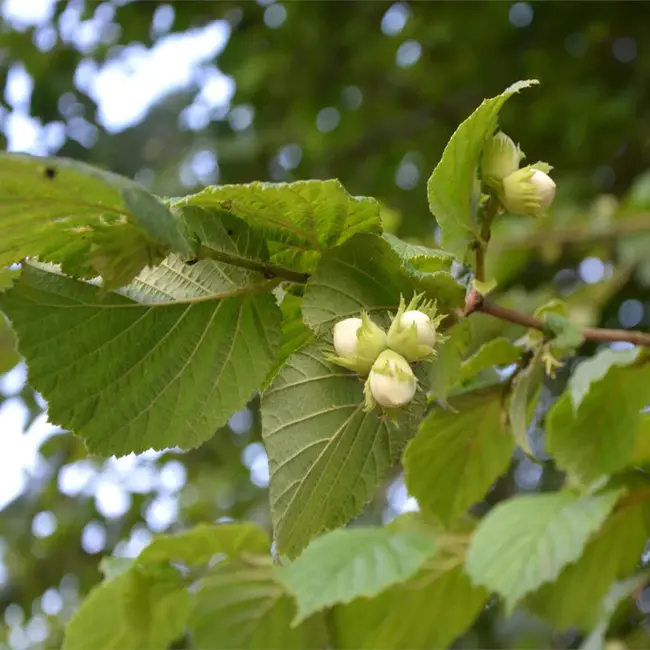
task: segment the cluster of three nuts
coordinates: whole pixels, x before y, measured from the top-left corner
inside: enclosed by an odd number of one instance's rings
[[[365,387],[366,409],[370,410],[377,404],[387,409],[397,409],[409,403],[415,395],[417,383],[411,364],[430,358],[435,355],[434,347],[439,337],[437,327],[444,316],[436,316],[435,306],[429,303],[420,304],[420,296],[415,296],[409,305],[405,305],[403,299],[387,333],[364,312],[359,317],[348,318],[337,323],[333,331],[333,343],[336,354],[328,357],[330,361],[352,370],[362,376],[367,376]]]

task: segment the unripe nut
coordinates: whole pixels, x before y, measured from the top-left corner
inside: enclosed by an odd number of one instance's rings
[[[504,132],[498,132],[486,142],[481,161],[481,177],[487,184],[496,187],[504,178],[517,170],[524,155],[516,144]]]
[[[409,364],[402,356],[391,350],[386,350],[380,354],[372,368],[368,379],[370,391],[375,401],[380,405],[386,408],[399,408],[409,403],[414,397],[417,385],[417,381]]]
[[[530,181],[537,189],[540,200],[540,207],[543,212],[545,210],[550,206],[554,199],[556,191],[556,183],[545,173],[535,169]]]
[[[349,318],[339,322],[334,326],[333,333],[333,343],[337,356],[350,358],[357,354],[357,350],[358,340],[357,335],[358,331],[362,326],[362,322],[361,318]]]
[[[435,304],[422,303],[421,296],[415,295],[407,306],[401,297],[399,309],[393,320],[387,336],[388,347],[403,357],[407,362],[412,363],[432,358],[436,354],[434,346],[438,338],[436,329],[443,317],[436,316]]]
[[[553,180],[544,172],[527,166],[511,174],[503,180],[503,187],[498,197],[505,209],[513,214],[539,216],[550,206],[555,196],[556,186]]]
[[[362,313],[360,318],[348,318],[336,324],[333,330],[333,343],[336,355],[328,355],[328,360],[336,364],[347,368],[361,375],[366,376],[380,353],[387,348],[385,331],[371,320],[367,313]]]
[[[418,342],[420,344],[426,345],[430,347],[434,347],[436,340],[436,332],[435,327],[430,317],[426,314],[417,310],[412,310],[404,313],[401,318],[400,323],[403,328],[407,328],[414,324],[417,330]]]

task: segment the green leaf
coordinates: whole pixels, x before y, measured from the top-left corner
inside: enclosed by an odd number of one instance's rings
[[[644,466],[650,464],[650,414],[646,413],[642,413],[639,422],[639,427],[637,433],[637,438],[634,451],[628,463],[629,466]]]
[[[485,495],[492,484],[508,467],[514,448],[514,440],[505,426],[500,396],[498,392],[491,391],[486,394],[472,393],[454,400],[451,405],[459,412],[453,412],[439,408],[433,408],[421,425],[414,439],[409,443],[404,456],[405,479],[409,493],[417,499],[421,507],[433,513],[445,524],[449,524]]]
[[[133,558],[129,558],[118,556],[104,556],[99,563],[99,569],[106,580],[112,579],[128,570],[132,567],[134,562]]]
[[[535,613],[541,616],[559,630],[577,626],[585,632],[597,624],[602,600],[613,583],[618,579],[629,576],[635,569],[643,552],[647,537],[645,521],[646,503],[641,503],[623,508],[609,517],[602,527],[588,543],[578,561],[564,568],[555,582],[546,584],[527,599],[527,606]]]
[[[398,461],[405,445],[421,418],[424,409],[423,398],[417,397],[401,414],[396,424],[381,416],[377,409],[365,414],[363,410],[363,378],[324,361],[325,345],[321,341],[302,348],[291,357],[262,396],[263,439],[269,458],[271,511],[278,552],[293,557],[314,537],[323,531],[341,526],[357,515],[372,497],[379,482],[388,468]]]
[[[513,435],[519,446],[526,454],[533,455],[528,438],[528,431],[542,384],[544,373],[544,363],[538,359],[533,359],[529,365],[516,375],[512,383],[512,390],[509,402],[509,421]]]
[[[216,555],[225,555],[232,558],[244,552],[263,555],[269,553],[270,541],[267,534],[257,525],[245,522],[212,525],[202,524],[176,535],[161,535],[156,537],[149,546],[144,549],[137,559],[137,565],[173,562],[182,562],[189,566],[198,566],[206,564]]]
[[[13,289],[0,295],[0,304],[9,316],[19,336],[19,349],[28,362],[30,384],[48,400],[50,420],[79,434],[93,453],[109,455],[172,447],[193,448],[208,439],[235,412],[243,408],[268,373],[280,342],[280,314],[272,295],[246,295],[255,290],[263,290],[267,285],[240,286],[217,265],[209,260],[190,267],[171,257],[159,268],[143,273],[127,291],[131,296],[107,293],[96,287],[28,266]]]
[[[434,170],[427,184],[429,206],[441,229],[443,248],[463,261],[472,242],[479,238],[476,217],[479,195],[477,184],[477,170],[481,154],[486,140],[496,131],[499,112],[506,101],[521,90],[537,83],[536,79],[515,83],[498,96],[483,101],[473,114],[462,123],[451,137],[438,164]]]
[[[216,211],[207,207],[191,205],[183,206],[170,201],[172,212],[179,216],[186,229],[189,239],[195,247],[205,246],[211,249],[231,256],[235,264],[246,267],[247,262],[263,262],[269,260],[269,253],[264,240],[262,236],[243,221],[227,212]]]
[[[0,311],[0,374],[7,372],[13,368],[20,360],[20,356],[17,351],[17,341],[13,330],[4,315]]]
[[[219,566],[204,580],[195,596],[192,616],[189,625],[193,648],[200,650],[269,649],[314,649],[327,647],[327,633],[321,616],[315,616],[296,627],[290,626],[295,614],[295,605],[277,581],[270,561],[266,562],[256,557],[254,562],[237,561],[224,566]]]
[[[570,350],[578,348],[585,341],[581,328],[572,323],[566,318],[558,314],[548,313],[544,319],[544,324],[554,337],[552,341],[553,346],[562,350]]]
[[[363,234],[354,237],[342,245],[324,255],[306,287],[303,302],[303,313],[306,322],[316,333],[331,329],[338,320],[357,315],[364,310],[370,312],[384,312],[398,307],[401,294],[408,301],[414,293],[425,291],[428,298],[436,300],[438,308],[443,313],[461,305],[464,299],[464,288],[448,273],[443,271],[409,276],[403,267],[401,259],[384,239],[373,235]]]
[[[569,390],[574,411],[578,411],[583,400],[589,393],[593,385],[604,379],[615,366],[625,367],[635,363],[639,359],[640,349],[636,348],[614,351],[606,347],[593,357],[580,363],[569,380]]]
[[[637,363],[638,350],[614,351],[606,350],[579,366],[570,381],[568,389],[553,406],[547,417],[547,449],[555,458],[559,466],[584,482],[589,483],[604,475],[612,474],[626,466],[634,454],[639,429],[642,417],[639,411],[650,401],[650,365]]]
[[[455,258],[451,254],[439,249],[433,249],[417,244],[408,243],[389,233],[384,233],[383,238],[387,241],[402,260],[403,265],[414,273],[433,273],[439,271],[450,271]]]
[[[296,599],[298,611],[294,622],[300,622],[316,612],[339,603],[347,603],[359,597],[373,597],[392,585],[409,579],[420,569],[428,557],[432,556],[435,550],[435,539],[430,535],[414,531],[400,532],[382,528],[357,527],[345,530],[336,530],[318,538],[291,564],[277,569],[278,578]]]
[[[153,579],[136,571],[126,571],[92,589],[66,627],[63,650],[123,650],[127,648],[137,650],[164,650],[176,639],[182,635],[190,613],[191,599],[179,574],[169,574],[166,580]]]
[[[313,333],[304,323],[302,313],[302,300],[296,296],[286,293],[280,305],[283,317],[282,326],[282,343],[274,363],[268,374],[264,388],[268,385],[293,353],[308,343],[313,339]]]
[[[358,235],[343,245],[325,254],[306,286],[303,301],[303,313],[306,324],[318,333],[332,328],[338,320],[357,315],[362,311],[379,312],[397,308],[400,295],[410,298],[414,292],[414,287],[401,270],[400,259],[382,238],[371,235]]]
[[[0,269],[0,293],[11,287],[15,279],[17,279],[20,273],[19,269],[3,268],[5,269]]]
[[[545,323],[556,321],[558,330],[561,331],[562,325],[567,323],[570,316],[569,306],[565,301],[557,299],[552,299],[536,308],[533,314],[534,317]],[[528,346],[532,346],[542,343],[549,332],[545,332],[531,328],[527,330],[526,337]],[[559,354],[563,354],[564,350],[556,346],[555,352]],[[552,328],[547,326],[547,327],[552,335]]]
[[[175,201],[173,205],[181,209],[187,206],[199,206],[221,213],[229,213],[244,221],[259,232],[267,240],[273,261],[303,271],[312,271],[321,253],[342,243],[355,234],[363,232],[381,233],[380,207],[376,199],[350,196],[338,180],[309,180],[290,183],[268,183],[256,182],[244,185],[226,185],[209,187],[197,194]]]
[[[167,648],[170,643],[183,635],[190,615],[191,607],[190,595],[181,576],[171,569],[169,571],[159,572],[153,577],[134,570],[128,574],[131,578],[131,586],[124,593],[125,619],[131,638],[139,640],[138,647],[149,648]],[[126,647],[133,647],[133,641]]]
[[[437,356],[430,365],[429,380],[429,397],[436,399],[446,405],[446,400],[451,391],[460,381],[462,360],[466,353],[471,341],[471,327],[468,319],[463,319],[452,327],[446,332],[447,340],[437,348]]]
[[[647,584],[650,579],[650,573],[646,570],[625,580],[615,583],[604,597],[600,607],[601,611],[601,619],[589,636],[585,638],[580,647],[580,650],[606,650],[608,646],[606,643],[606,634],[611,620],[615,613],[617,608],[621,603]]]
[[[449,647],[472,623],[486,603],[489,594],[484,588],[473,586],[461,566],[457,565],[446,568],[442,564],[424,569],[406,583],[392,587],[373,599],[360,598],[347,605],[335,607],[332,618],[334,641],[331,646],[345,650],[396,650],[406,648],[414,650]]]
[[[65,158],[41,158],[20,154],[1,153],[0,158],[0,241],[0,267],[31,257],[60,264],[65,273],[78,277],[90,278],[101,275],[107,288],[116,288],[129,282],[144,266],[157,264],[170,252],[189,253],[190,249],[169,210],[155,197],[138,184],[123,177]]]
[[[140,301],[143,297],[155,299],[184,299],[237,288],[255,287],[265,280],[262,266],[268,259],[268,252],[264,241],[243,222],[228,214],[219,215],[198,207],[190,207],[182,211],[185,228],[196,247],[205,246],[219,259],[204,259],[193,266],[184,264],[175,256],[171,256],[161,268],[143,271],[123,292]]]
[[[470,379],[484,370],[496,366],[505,366],[514,363],[521,355],[523,350],[508,339],[503,337],[499,337],[488,342],[482,345],[477,352],[463,362],[460,371],[460,381],[464,382]]]
[[[558,315],[569,319],[570,313],[568,305],[565,301],[557,299],[552,299],[536,308],[532,315],[539,320],[545,320],[550,315]],[[537,330],[531,330],[537,335],[543,338],[543,334]]]
[[[601,494],[582,496],[570,492],[517,496],[499,504],[481,521],[471,541],[466,560],[466,568],[474,583],[485,586],[505,599],[508,612],[526,595],[547,582],[555,580],[565,566],[579,559],[590,536],[600,528],[619,498],[622,491],[610,491]]]

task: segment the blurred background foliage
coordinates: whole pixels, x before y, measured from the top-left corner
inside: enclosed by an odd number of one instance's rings
[[[386,228],[405,238],[435,245],[438,231],[427,209],[426,181],[453,130],[485,97],[495,95],[518,79],[539,78],[543,85],[510,101],[502,113],[502,127],[528,154],[527,161],[545,160],[553,165],[559,193],[551,218],[543,222],[504,216],[496,227],[488,259],[488,272],[500,282],[495,299],[526,312],[555,297],[566,300],[577,323],[645,329],[650,321],[650,177],[650,48],[646,37],[650,3],[293,1],[202,2],[4,0],[0,5],[0,136],[6,149],[78,158],[136,179],[161,195],[181,195],[211,184],[337,177],[352,193],[375,196],[383,202]],[[101,578],[97,565],[102,554],[136,555],[155,533],[226,518],[252,519],[268,527],[267,491],[268,473],[255,400],[202,448],[185,453],[176,450],[105,460],[87,457],[81,442],[47,424],[43,400],[25,385],[25,370],[15,353],[13,335],[0,316],[0,373],[0,464],[0,648],[59,647],[62,627],[84,594]],[[559,634],[521,611],[506,621],[492,605],[457,645],[461,647],[570,647],[578,641],[570,632]],[[515,492],[552,489],[561,479],[551,465],[536,465],[519,458],[479,507],[479,511]],[[415,506],[397,472],[388,479],[361,519],[377,523]],[[620,634],[632,648],[650,646],[644,624],[650,598],[642,593],[620,624]],[[500,334],[517,337],[522,330],[478,314],[472,318],[473,346]],[[546,390],[538,422],[565,380],[566,370]]]

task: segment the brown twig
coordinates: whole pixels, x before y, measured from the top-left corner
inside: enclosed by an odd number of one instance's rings
[[[512,323],[542,331],[546,331],[546,326],[541,320],[529,315],[523,314],[514,310],[487,302],[477,290],[473,289],[468,293],[463,313],[465,317],[473,313],[480,312]],[[583,328],[582,334],[586,340],[597,342],[626,342],[640,346],[650,346],[650,334],[637,331],[631,331],[616,329],[594,328]]]

